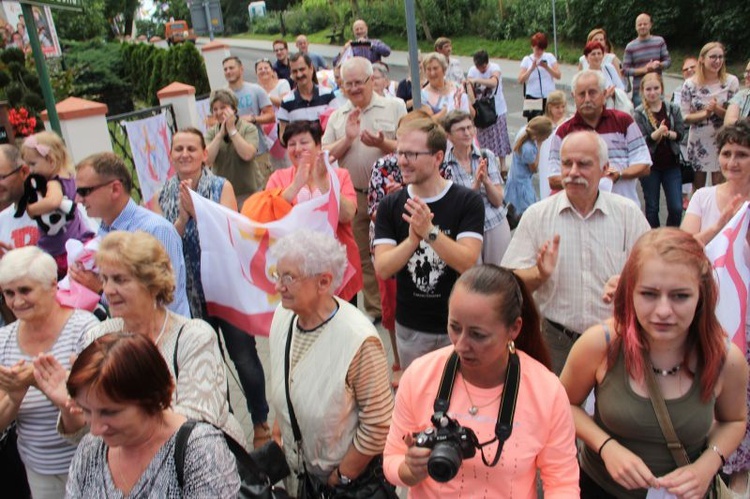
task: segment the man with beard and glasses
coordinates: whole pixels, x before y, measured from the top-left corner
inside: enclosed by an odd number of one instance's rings
[[[640,203],[636,190],[637,178],[648,175],[652,162],[647,145],[638,126],[629,114],[612,109],[605,109],[605,92],[607,85],[605,77],[601,71],[586,70],[576,74],[572,81],[573,95],[576,106],[576,112],[573,117],[559,126],[551,139],[549,162],[550,170],[549,183],[552,190],[562,189],[560,171],[560,143],[568,134],[578,131],[593,131],[599,134],[608,146],[608,169],[604,172],[605,181],[602,188],[630,199],[639,207]]]
[[[281,102],[277,115],[279,123],[279,136],[283,136],[285,129],[289,122],[300,121],[315,121],[320,122],[320,116],[334,106],[335,96],[331,89],[318,85],[314,65],[309,55],[301,53],[296,53],[291,56],[290,61],[291,74],[296,86],[295,90],[287,94]]]
[[[562,183],[564,191],[532,205],[524,214],[502,262],[502,266],[513,269],[534,295],[544,320],[543,332],[551,353],[555,373],[559,375],[572,345],[584,330],[612,316],[611,295],[604,285],[612,286],[637,239],[650,228],[644,216],[636,205],[620,196],[600,190],[599,181],[608,173],[608,148],[604,139],[593,130],[569,133],[563,140],[560,148]]]

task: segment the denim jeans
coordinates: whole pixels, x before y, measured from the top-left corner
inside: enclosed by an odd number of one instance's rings
[[[668,215],[666,225],[673,227],[679,227],[682,215],[682,179],[680,167],[673,167],[665,170],[652,170],[648,176],[642,177],[640,179],[643,191],[645,203],[645,213],[647,220],[652,228],[656,228],[660,226],[659,216],[660,194],[660,187],[663,187],[665,195]]]
[[[265,378],[263,368],[257,352],[255,337],[224,320],[217,317],[212,316],[207,320],[215,330],[221,330],[226,348],[238,374],[240,384],[246,397],[247,407],[254,425],[266,422],[269,410],[265,392]]]

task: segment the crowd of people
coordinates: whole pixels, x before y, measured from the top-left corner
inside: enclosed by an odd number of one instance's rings
[[[575,113],[567,117],[567,94],[554,88],[562,73],[543,32],[531,36],[532,52],[519,63],[527,124],[510,140],[501,69],[480,49],[466,74],[447,37],[437,39],[434,52],[420,55],[420,82],[390,80],[387,44],[369,36],[366,21],[355,21],[350,39],[330,66],[300,35],[293,54],[284,40],[273,41],[274,58],[255,61],[256,83],[245,81],[243,61],[233,55],[222,62],[227,86],[210,94],[211,128],[182,128],[171,137],[170,159],[174,172],[150,209],[134,203],[131,171],[116,153],[99,153],[73,163],[63,141],[51,131],[28,136],[20,147],[0,144],[0,283],[4,326],[0,330],[0,469],[12,497],[237,497],[242,485],[232,440],[252,451],[279,442],[292,473],[284,486],[298,498],[341,497],[395,498],[397,486],[408,489],[408,497],[701,498],[728,485],[727,497],[750,497],[749,361],[750,322],[745,316],[744,341],[730,338],[716,315],[718,289],[704,249],[750,198],[750,95],[726,69],[724,46],[713,41],[682,66],[686,81],[671,101],[665,97],[661,72],[672,64],[664,39],[651,34],[651,18],[643,13],[636,18],[637,36],[618,59],[603,29],[591,30],[571,86]],[[280,301],[270,325],[268,372],[260,361],[255,336],[264,333],[215,316],[201,278],[222,262],[203,258],[192,192],[261,223],[282,219],[296,206],[328,194],[333,184],[340,188],[335,235],[300,227],[273,243],[266,273]],[[253,426],[244,430],[232,413],[224,349],[237,371]],[[59,299],[58,280],[96,297],[91,307]],[[693,173],[695,192],[684,207],[684,168]],[[70,259],[77,240],[92,252],[91,260]],[[667,199],[667,227],[660,228],[660,190]],[[389,333],[391,357],[378,334],[378,324]],[[183,442],[187,422],[197,423]],[[750,260],[748,243],[738,259]]]

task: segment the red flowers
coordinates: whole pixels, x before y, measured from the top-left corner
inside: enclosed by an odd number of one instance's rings
[[[32,135],[35,132],[37,124],[37,120],[34,116],[30,115],[29,111],[25,108],[22,107],[17,109],[11,109],[8,114],[9,122],[13,126],[14,132],[17,137],[24,137]]]

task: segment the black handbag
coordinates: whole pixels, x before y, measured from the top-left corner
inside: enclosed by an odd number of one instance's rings
[[[476,113],[473,121],[476,127],[482,129],[490,127],[496,123],[498,118],[495,105],[495,98],[499,85],[499,81],[491,95],[476,99],[473,105]]]
[[[303,471],[298,474],[298,482],[297,499],[398,499],[394,486],[388,482],[384,475],[382,464],[382,455],[374,457],[363,472],[349,484],[332,487],[313,474],[307,471],[304,459],[302,459]],[[286,344],[284,364],[285,368],[285,392],[289,415],[295,441],[298,449],[302,452],[302,438],[290,397],[289,382],[291,345],[295,315],[290,322]]]
[[[250,454],[241,445],[224,432],[226,443],[236,460],[237,469],[241,482],[238,497],[242,499],[288,499],[290,495],[282,488],[278,488],[273,485],[290,474],[290,470],[283,451],[274,441],[267,442],[264,446]],[[189,420],[182,425],[176,434],[174,456],[178,482],[181,489],[184,485],[184,463],[187,444],[189,437],[197,422],[193,420]]]
[[[693,183],[695,175],[695,171],[692,164],[686,160],[681,151],[678,158],[678,163],[680,167],[682,180],[682,184],[689,184]]]
[[[518,214],[516,208],[512,203],[505,203],[506,211],[506,218],[511,230],[515,230],[520,222],[521,215]]]

